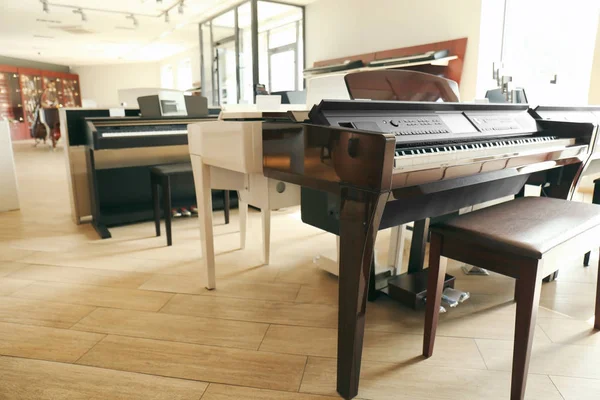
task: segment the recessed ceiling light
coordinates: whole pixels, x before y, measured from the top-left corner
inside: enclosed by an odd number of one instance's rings
[[[54,37],[50,36],[42,35],[34,34],[33,37],[37,38],[54,39]]]

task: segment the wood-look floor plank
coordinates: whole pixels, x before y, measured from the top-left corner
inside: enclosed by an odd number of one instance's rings
[[[596,379],[600,379],[600,371],[597,367],[600,356],[600,347],[575,345],[558,344],[549,342],[538,342],[534,341],[529,368],[530,373],[552,375],[567,376]],[[490,370],[510,371],[512,367],[512,356],[513,342],[504,340],[475,339],[486,364]]]
[[[4,278],[0,278],[0,296],[9,295],[33,283],[33,281],[29,280],[17,279],[2,277]]]
[[[26,264],[17,262],[9,261],[4,262],[0,261],[0,277],[4,277],[9,274],[14,272],[15,271],[24,267],[28,265]]]
[[[140,286],[140,289],[147,290],[178,293],[199,294],[207,296],[245,298],[250,299],[284,301],[294,301],[297,296],[300,289],[300,285],[294,284],[272,283],[219,280],[217,289],[213,290],[207,290],[200,279],[191,279],[187,276],[175,275],[159,275]]]
[[[100,269],[65,267],[61,267],[45,265],[27,265],[20,269],[9,274],[8,277],[15,279],[69,283],[103,286],[121,288],[130,288],[135,289],[152,277],[151,274],[129,271],[120,271]]]
[[[69,330],[0,322],[0,355],[4,355],[39,359],[51,361],[74,362],[102,339],[105,335],[100,334],[74,331]]]
[[[271,325],[259,350],[264,351],[333,358],[337,356],[337,329],[290,326]],[[393,332],[366,331],[365,333],[363,352],[363,360],[400,363],[407,362],[422,353],[423,335],[400,334]],[[487,369],[473,338],[452,338],[439,336],[436,341],[436,351],[430,359],[424,360],[424,364],[453,367],[459,359],[462,368],[468,368]]]
[[[12,296],[48,301],[87,305],[102,307],[129,309],[144,311],[157,311],[174,295],[167,293],[154,292],[134,289],[115,288],[87,285],[72,284],[53,282],[35,282],[21,290],[13,291]]]
[[[299,386],[306,361],[305,357],[200,345],[116,336],[109,335],[81,358],[78,363],[85,365],[165,376],[253,387],[286,391],[297,391]]]
[[[424,364],[420,356],[406,363],[378,363],[367,361],[362,363],[360,384],[358,397],[367,399],[388,400],[443,400],[468,399],[505,400],[509,398],[510,388],[510,373],[507,372],[460,368],[460,359],[456,359],[456,366],[452,368],[435,366]],[[300,392],[328,395],[336,395],[336,360],[320,358],[309,357]],[[561,395],[547,376],[530,374],[528,378],[526,400],[562,400]]]
[[[8,245],[0,243],[0,261],[13,261],[20,260],[28,256],[32,255],[35,251],[30,250],[15,248],[11,247]]]
[[[205,318],[137,311],[99,308],[76,324],[72,329],[93,332],[181,342],[221,346],[256,350],[263,339],[269,325],[257,323]]]
[[[160,311],[166,313],[227,319],[256,322],[319,327],[337,327],[337,306],[314,304],[299,304],[291,303],[209,296],[195,296],[178,294]]]
[[[600,398],[600,380],[577,378],[558,376],[550,376],[551,380],[556,386],[565,400],[596,400]]]
[[[0,321],[11,323],[16,323],[30,325],[34,325],[68,329],[95,309],[95,307],[72,304],[43,301],[13,297],[0,297]]]
[[[339,396],[326,396],[298,393],[286,392],[252,388],[211,383],[202,398],[202,400],[288,400],[330,400],[339,399]],[[357,398],[356,400],[361,400]]]
[[[0,357],[0,397],[4,400],[146,400],[199,400],[208,385],[202,382],[160,377],[84,366],[44,361],[5,357]]]

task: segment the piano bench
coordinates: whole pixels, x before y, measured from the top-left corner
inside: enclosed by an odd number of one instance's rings
[[[150,168],[152,197],[153,205],[156,236],[161,236],[160,223],[160,217],[159,186],[162,190],[163,210],[165,218],[165,227],[167,239],[167,245],[171,247],[172,243],[171,221],[172,219],[171,210],[172,206],[171,195],[171,177],[178,175],[186,175],[193,176],[193,174],[191,162],[185,163],[169,164],[157,166]],[[230,200],[229,191],[224,190],[224,205],[225,223],[229,224]]]
[[[592,204],[600,204],[600,178],[595,180],[594,181]],[[584,259],[584,265],[585,267],[589,266],[589,262],[591,254],[590,250],[585,254]]]
[[[423,350],[423,355],[427,358],[432,356],[437,326],[446,266],[446,257],[488,269],[516,279],[515,298],[517,305],[512,369],[511,400],[520,400],[524,398],[529,362],[543,278],[558,269],[561,257],[600,246],[600,205],[540,197],[524,197],[456,217],[431,227],[430,259]],[[599,274],[595,306],[595,329],[600,329],[600,278]]]

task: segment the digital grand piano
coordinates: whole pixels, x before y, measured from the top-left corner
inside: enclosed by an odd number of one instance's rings
[[[379,230],[412,221],[418,221],[447,214],[463,208],[518,193],[532,175],[543,173],[548,192],[567,198],[573,193],[578,177],[587,166],[591,149],[595,147],[597,126],[592,124],[555,123],[551,121],[539,123],[529,114],[527,105],[389,102],[379,101],[323,101],[310,112],[309,121],[292,129],[277,129],[277,122],[263,132],[263,173],[268,177],[301,186],[302,221],[340,236],[340,244],[337,390],[346,400],[356,397],[358,390],[367,297],[374,297],[376,284],[372,264],[374,243]],[[427,271],[415,268],[406,275],[389,277],[387,282],[377,282],[377,286],[391,295],[395,292],[415,297],[423,294]]]
[[[108,227],[149,220],[153,219],[153,211],[149,170],[153,165],[185,162],[189,162],[187,125],[192,123],[215,120],[215,116],[204,117],[173,117],[151,118],[129,117],[85,118],[86,129],[87,167],[91,204],[92,224],[101,238],[111,238]],[[173,207],[194,205],[196,201],[193,179],[183,177],[171,190]]]

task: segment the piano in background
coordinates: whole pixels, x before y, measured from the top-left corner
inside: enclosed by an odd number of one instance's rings
[[[528,113],[528,106],[448,103],[427,103],[360,101],[324,101],[310,112],[310,122],[291,130],[264,129],[263,134],[263,172],[268,177],[302,186],[302,221],[340,236],[340,243],[337,391],[346,399],[354,398],[358,392],[367,296],[376,284],[372,267],[373,247],[378,230],[406,223],[443,215],[471,206],[518,193],[533,173],[544,173],[551,189],[566,198],[573,193],[576,179],[586,165],[597,127],[591,124],[539,123]],[[381,287],[393,297],[422,301],[427,275],[421,268],[403,275],[390,277]],[[301,149],[296,146],[297,142],[305,143]]]
[[[111,238],[108,227],[149,220],[153,219],[153,209],[150,184],[150,166],[190,161],[187,143],[187,125],[191,123],[215,120],[214,115],[205,117],[178,117],[144,118],[137,117],[85,118],[86,136],[87,177],[90,193],[92,224],[101,238]],[[173,207],[190,206],[196,203],[195,191],[192,177],[177,177],[178,181],[171,189]]]
[[[91,208],[90,191],[88,181],[88,169],[86,158],[87,152],[86,148],[87,140],[85,118],[92,117],[110,117],[110,109],[82,108],[58,108],[61,138],[64,142],[65,159],[68,178],[69,195],[71,208],[71,216],[74,223],[77,224],[88,222],[91,217]],[[141,110],[137,109],[124,109],[125,115],[131,117],[139,116]]]

